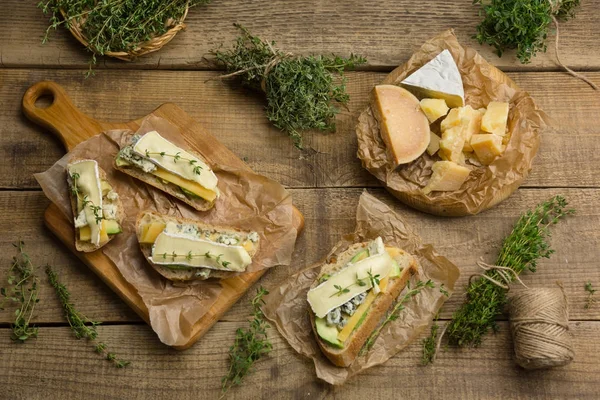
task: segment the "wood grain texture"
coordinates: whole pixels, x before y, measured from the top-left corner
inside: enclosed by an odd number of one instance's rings
[[[367,56],[369,69],[390,69],[406,61],[423,42],[446,29],[454,28],[461,42],[477,49],[494,64],[506,70],[557,69],[552,47],[547,53],[538,55],[528,66],[520,64],[511,50],[499,59],[490,47],[479,45],[472,37],[480,20],[478,6],[473,6],[470,1],[449,1],[435,0],[423,3],[406,0],[385,0],[374,3],[356,0],[337,2],[323,0],[277,1],[251,1],[224,0],[190,11],[186,20],[188,28],[160,51],[131,63],[101,58],[99,68],[193,69],[210,68],[202,59],[223,43],[228,47],[237,34],[232,24],[236,22],[244,25],[254,33],[266,39],[276,40],[281,49],[300,54],[319,53],[323,54],[334,53],[348,56],[351,52]],[[64,29],[55,32],[48,43],[42,45],[41,40],[49,21],[36,6],[36,2],[25,2],[18,0],[3,0],[3,6],[10,11],[0,21],[0,30],[4,34],[0,37],[1,63],[7,67],[30,67],[87,68],[90,54]],[[577,19],[561,24],[561,55],[564,63],[578,69],[600,69],[600,47],[595,34],[599,20],[597,10],[600,5],[600,0],[583,1],[577,12]]]
[[[372,87],[383,79],[386,74],[361,72],[348,74],[348,89],[351,99],[348,109],[341,112],[337,119],[337,132],[330,134],[315,132],[306,134],[307,153],[301,153],[293,147],[289,138],[270,125],[263,114],[264,100],[257,94],[240,89],[236,85],[206,80],[215,76],[215,72],[173,71],[106,71],[91,79],[85,79],[80,71],[56,70],[26,70],[0,69],[0,102],[5,105],[0,111],[0,188],[37,188],[32,174],[48,168],[65,153],[59,142],[23,117],[19,105],[27,88],[38,80],[47,79],[56,81],[64,87],[76,106],[85,113],[101,121],[128,121],[149,113],[161,103],[175,102],[255,171],[290,187],[371,187],[380,185],[362,166],[356,156],[356,139],[354,131],[357,116],[367,103],[367,96]],[[596,167],[600,162],[597,143],[600,138],[600,98],[583,83],[561,73],[508,73],[516,83],[531,93],[538,103],[553,119],[554,126],[546,130],[531,175],[525,183],[526,187],[600,187],[600,179]],[[600,80],[600,73],[590,73],[592,77]]]
[[[523,275],[524,282],[530,287],[549,287],[561,280],[569,299],[572,320],[600,320],[600,304],[588,310],[583,309],[587,296],[583,286],[588,279],[596,286],[600,288],[600,271],[597,267],[597,250],[600,246],[600,234],[596,231],[600,222],[600,213],[597,208],[600,197],[600,189],[522,189],[498,207],[469,218],[438,218],[420,213],[403,206],[381,189],[370,191],[396,208],[427,242],[434,244],[437,250],[458,265],[461,271],[455,294],[444,306],[442,318],[449,318],[463,300],[464,288],[470,275],[477,272],[476,262],[481,256],[488,262],[493,262],[503,237],[509,233],[520,213],[555,194],[563,193],[577,211],[577,215],[562,222],[554,228],[551,243],[556,252],[551,258],[542,260],[536,273]],[[137,322],[141,320],[95,276],[43,227],[41,216],[48,202],[41,192],[5,192],[0,192],[0,226],[6,226],[0,239],[0,283],[5,282],[7,270],[14,252],[11,243],[20,238],[26,241],[28,251],[38,265],[49,263],[56,266],[73,295],[73,300],[86,315],[105,322]],[[356,206],[362,189],[294,189],[292,193],[294,201],[306,218],[306,229],[298,238],[291,266],[276,268],[270,271],[242,297],[240,301],[221,317],[221,321],[243,321],[249,313],[249,302],[258,286],[272,287],[289,275],[322,259],[341,236],[354,230]],[[64,323],[62,312],[51,289],[42,284],[41,300],[35,319],[35,323]],[[0,323],[8,324],[12,319],[11,308],[0,312]]]
[[[524,371],[512,361],[512,342],[508,334],[508,324],[502,321],[498,335],[489,335],[479,349],[450,349],[441,353],[433,366],[423,367],[419,365],[421,354],[420,338],[382,366],[373,367],[341,387],[331,387],[316,379],[312,362],[297,355],[273,328],[267,330],[275,348],[270,355],[257,363],[253,372],[249,374],[243,386],[232,389],[226,398],[235,399],[333,399],[364,400],[366,396],[373,399],[403,398],[470,399],[493,398],[528,399],[561,398],[595,399],[600,388],[600,365],[597,361],[600,343],[597,339],[600,321],[570,323],[576,358],[569,366],[545,371]],[[219,322],[198,345],[185,352],[176,352],[160,344],[147,326],[99,326],[99,336],[117,355],[132,362],[126,369],[117,369],[94,353],[90,344],[75,339],[67,327],[40,328],[39,338],[19,346],[9,340],[7,329],[0,329],[0,384],[7,399],[28,400],[52,398],[143,399],[217,399],[220,391],[220,380],[227,370],[227,352],[239,323]]]

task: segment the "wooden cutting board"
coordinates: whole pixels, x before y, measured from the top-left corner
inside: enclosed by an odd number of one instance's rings
[[[133,121],[121,123],[111,123],[98,121],[80,112],[74,105],[63,88],[54,82],[42,81],[33,85],[25,92],[22,103],[24,113],[32,121],[48,129],[58,136],[68,152],[78,144],[103,131],[114,129],[129,129],[136,131],[145,117]],[[59,239],[87,265],[144,320],[149,323],[148,311],[137,291],[125,280],[111,260],[100,251],[86,253],[76,252],[74,244],[74,229],[72,223],[63,216],[55,205],[51,204],[45,212],[44,218],[47,226]],[[201,148],[208,158],[229,166],[250,171],[249,167],[175,104],[166,103],[154,110],[150,115],[165,119],[180,129],[182,135],[191,147]],[[194,325],[192,338],[187,344],[173,347],[182,350],[188,348],[201,338],[234,303],[263,275],[265,270],[241,275],[221,281],[223,288],[217,300],[204,316]],[[304,219],[301,213],[294,207],[293,222],[299,233],[303,229]],[[36,107],[35,102],[42,96],[49,96],[53,99],[51,105],[45,108]]]

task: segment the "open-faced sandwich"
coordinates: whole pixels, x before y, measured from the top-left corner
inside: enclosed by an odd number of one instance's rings
[[[414,161],[426,152],[431,156],[439,158],[432,166],[432,176],[423,190],[423,195],[434,191],[454,191],[459,190],[468,177],[473,168],[491,164],[496,158],[502,155],[510,138],[507,134],[507,124],[509,113],[509,103],[491,101],[486,108],[475,109],[466,104],[462,79],[456,63],[448,50],[444,50],[433,59],[404,79],[399,85],[377,85],[373,91],[374,114],[380,125],[380,133],[395,166],[406,164]]]
[[[70,190],[71,205],[74,217],[75,234],[75,246],[78,251],[89,252],[97,250],[106,244],[117,234],[123,232],[120,225],[123,217],[123,208],[118,195],[107,180],[105,171],[100,168],[95,160],[83,159],[72,159],[67,166],[67,179]]]
[[[218,181],[217,177],[201,156],[189,151],[180,148],[161,136],[157,131],[152,131],[140,136],[132,133],[128,133],[125,141],[126,145],[121,148],[115,160],[115,168],[163,191],[177,198],[200,211],[210,210],[219,196]]]
[[[241,272],[245,272],[259,248],[259,236],[257,232],[246,232],[235,229],[208,225],[198,221],[167,216],[148,211],[140,213],[136,225],[137,238],[142,252],[152,267],[165,278],[174,281],[204,280],[210,278],[227,278]]]
[[[403,289],[412,275],[417,274],[418,266],[416,259],[401,249],[384,245],[383,240],[379,237],[372,241],[355,244],[322,267],[320,273],[308,293],[307,298],[310,307],[309,314],[317,341],[323,353],[336,366],[347,367],[353,362],[367,339],[380,323]]]

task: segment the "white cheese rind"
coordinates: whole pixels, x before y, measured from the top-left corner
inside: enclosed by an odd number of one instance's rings
[[[190,153],[178,147],[164,138],[157,131],[151,131],[142,136],[135,144],[133,148],[134,153],[147,159],[166,170],[183,178],[197,183],[207,189],[216,191],[218,181],[216,176],[209,166],[197,157]],[[194,172],[194,167],[201,167],[200,174]],[[175,155],[179,155],[179,159],[174,158]],[[190,164],[190,160],[194,160],[194,164]],[[166,154],[161,157],[161,153]]]
[[[462,79],[457,66],[452,56],[448,50],[443,50],[440,54],[402,81],[401,85],[414,92],[419,97],[425,97],[440,98],[446,100],[447,105],[452,108],[464,106],[464,91]]]
[[[100,239],[101,221],[97,222],[96,217],[100,218],[103,216],[102,205],[102,193],[99,172],[98,163],[94,160],[81,160],[67,165],[67,171],[72,180],[73,174],[78,174],[79,178],[75,182],[82,201],[85,198],[88,202],[83,209],[86,217],[87,223],[90,227],[91,237],[90,242],[97,246],[100,244]],[[97,213],[94,212],[93,207],[98,207]]]
[[[230,246],[203,239],[179,232],[175,231],[168,225],[166,229],[158,235],[152,249],[150,260],[155,264],[164,265],[182,265],[191,267],[240,272],[245,271],[246,267],[252,263],[252,259],[246,249],[241,246]],[[209,257],[205,256],[208,252]],[[224,262],[229,264],[223,265]]]
[[[382,253],[365,259],[347,266],[316,287],[310,290],[307,295],[307,300],[317,318],[324,318],[328,312],[352,299],[356,295],[370,290],[373,286],[368,277],[368,271],[374,276],[379,275],[378,279],[382,279],[390,274],[392,267],[392,259],[386,251]],[[348,288],[349,292],[337,295],[338,290],[334,287],[337,285],[342,288]],[[357,279],[362,279],[365,285],[361,286],[357,284]]]

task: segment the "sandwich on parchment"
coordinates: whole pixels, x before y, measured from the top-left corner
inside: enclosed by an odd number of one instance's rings
[[[307,298],[310,308],[309,313],[314,333],[321,350],[330,361],[337,366],[346,367],[352,364],[367,339],[380,323],[413,274],[417,274],[417,262],[415,258],[401,249],[384,245],[383,240],[379,237],[372,241],[355,244],[322,267],[321,271],[308,293]]]
[[[219,190],[217,186],[218,179],[212,170],[206,163],[201,156],[178,147],[163,137],[156,131],[151,131],[141,136],[126,132],[126,145],[121,148],[115,160],[115,168],[171,195],[200,211],[210,210],[219,196]]]
[[[145,211],[139,215],[136,225],[137,238],[142,252],[152,267],[164,277],[172,281],[180,281],[203,280],[210,278],[227,278],[241,272],[245,272],[259,248],[259,236],[257,232],[245,232],[237,229],[214,226],[202,223],[198,221],[162,215],[154,212]]]
[[[75,235],[75,246],[78,251],[91,252],[100,248],[110,241],[117,234],[123,232],[120,225],[123,217],[123,207],[118,195],[107,180],[105,171],[100,168],[95,160],[83,159],[72,159],[67,166],[67,179],[70,191],[71,205],[74,217]]]

